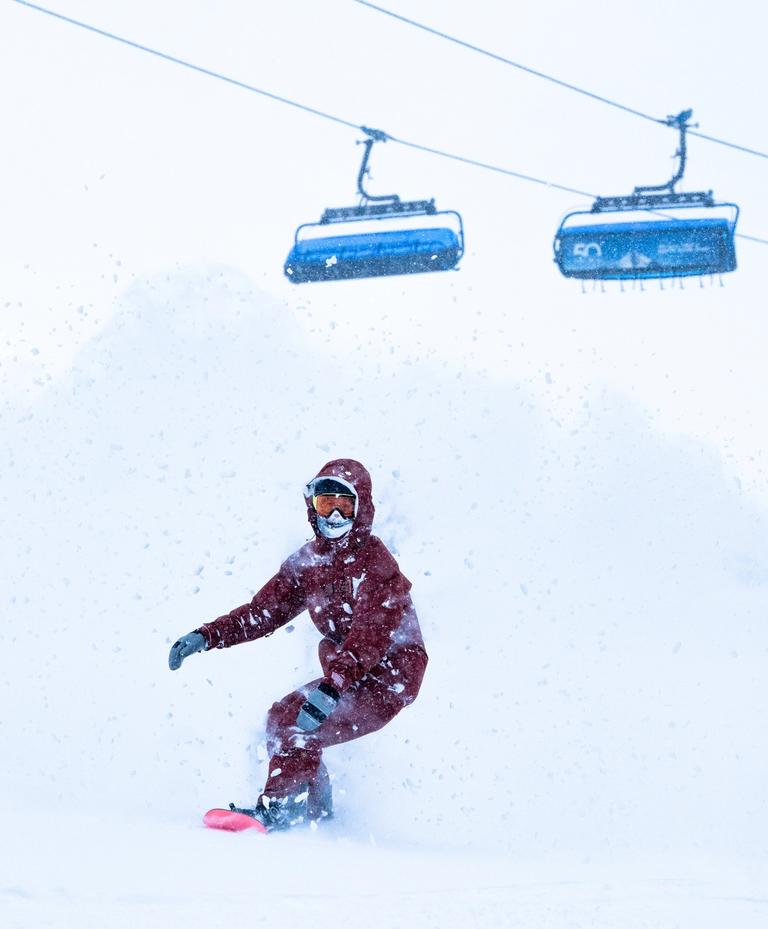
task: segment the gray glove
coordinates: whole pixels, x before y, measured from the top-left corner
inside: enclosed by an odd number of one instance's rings
[[[169,669],[174,670],[179,669],[184,659],[195,653],[206,650],[206,641],[204,637],[201,633],[194,631],[183,636],[173,644],[170,651],[169,658]]]
[[[334,710],[340,698],[339,692],[331,685],[323,681],[309,693],[297,716],[296,727],[309,732],[316,730]]]

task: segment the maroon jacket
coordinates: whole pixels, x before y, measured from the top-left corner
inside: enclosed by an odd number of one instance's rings
[[[325,465],[316,476],[339,477],[353,485],[358,497],[358,509],[352,529],[342,538],[329,540],[319,533],[309,491],[305,490],[308,518],[316,537],[284,561],[278,573],[246,604],[196,630],[204,636],[208,648],[224,648],[269,635],[306,609],[323,637],[318,651],[324,675],[341,693],[370,671],[378,677],[383,662],[390,674],[402,673],[403,700],[408,703],[415,695],[408,686],[408,670],[416,657],[422,673],[426,652],[410,594],[411,585],[384,544],[371,533],[374,513],[369,472],[357,461],[340,458]]]

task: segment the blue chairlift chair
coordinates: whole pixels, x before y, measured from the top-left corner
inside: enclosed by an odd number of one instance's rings
[[[369,137],[363,142],[365,149],[356,185],[362,201],[357,206],[326,209],[318,223],[304,223],[297,228],[293,246],[285,262],[284,273],[294,283],[364,278],[455,269],[464,251],[463,221],[457,211],[438,211],[433,200],[403,201],[396,195],[372,196],[364,190],[363,185],[372,146],[377,141],[386,141],[387,135],[379,130],[362,127]],[[415,226],[411,221],[414,217],[427,217],[426,221],[417,218]],[[336,223],[342,231],[333,233]]]
[[[692,111],[688,110],[666,119],[666,125],[678,127],[680,134],[680,145],[676,154],[680,160],[677,172],[668,183],[656,186],[635,187],[633,195],[597,198],[590,211],[571,212],[563,219],[554,241],[554,259],[564,276],[592,280],[618,280],[655,279],[724,273],[736,269],[734,238],[739,209],[736,204],[715,202],[711,191],[683,193],[674,191],[675,184],[683,177],[686,161],[686,132]]]

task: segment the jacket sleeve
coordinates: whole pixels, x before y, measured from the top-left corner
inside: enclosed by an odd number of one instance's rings
[[[411,606],[410,589],[412,584],[401,573],[394,559],[383,545],[365,571],[365,576],[358,587],[354,603],[354,617],[350,631],[340,647],[338,657],[328,664],[329,680],[338,691],[342,692],[381,661],[391,647],[394,634],[402,622],[406,612]]]
[[[300,580],[289,559],[281,567],[277,574],[261,588],[250,602],[211,622],[201,626],[196,631],[203,635],[206,641],[206,648],[225,648],[269,635],[298,615],[306,607],[305,594]]]

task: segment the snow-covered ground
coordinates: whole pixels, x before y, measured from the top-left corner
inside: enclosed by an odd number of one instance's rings
[[[327,356],[298,334],[284,311],[238,276],[218,269],[136,282],[101,334],[77,354],[70,374],[50,384],[22,415],[6,416],[9,455],[4,472],[4,672],[2,680],[5,818],[0,905],[8,926],[202,926],[305,921],[364,910],[368,925],[606,926],[762,926],[766,911],[764,852],[766,581],[764,512],[727,477],[714,449],[685,437],[660,434],[628,399],[601,390],[586,394],[582,422],[566,431],[546,413],[546,379],[539,387],[394,360],[340,365],[324,378]],[[316,634],[305,616],[266,641],[192,658],[174,675],[166,669],[167,648],[178,634],[244,601],[307,534],[300,487],[324,459],[342,453],[359,456],[373,471],[380,531],[410,575],[432,658],[421,698],[380,734],[328,752],[340,818],[316,834],[272,837],[213,835],[199,825],[208,806],[252,801],[264,776],[263,719],[270,702],[314,674]]]
[[[767,923],[768,544],[762,251],[740,241],[740,270],[720,286],[587,294],[556,276],[549,249],[563,197],[388,148],[377,155],[375,183],[402,176],[465,213],[469,248],[459,273],[295,288],[280,275],[295,224],[350,198],[358,156],[354,136],[222,89],[6,4],[0,11],[1,77],[16,92],[0,97],[0,117],[14,143],[0,150],[5,222],[0,225],[2,336],[0,347],[0,654],[0,926],[4,929],[155,929],[363,923],[367,927],[527,929],[756,929]],[[167,671],[167,649],[177,636],[245,601],[308,536],[301,487],[325,460],[342,455],[359,458],[372,472],[379,533],[410,577],[431,660],[420,699],[380,733],[328,752],[339,816],[317,832],[270,836],[216,834],[199,824],[209,806],[253,801],[264,776],[263,718],[271,702],[315,674],[317,635],[305,616],[263,642],[190,658],[177,674]],[[591,189],[609,182],[593,165],[605,157],[605,114],[571,108],[594,135],[567,126],[573,157],[529,132],[512,152],[471,104],[435,86],[430,117],[398,109],[418,47],[388,85],[366,71],[366,94],[326,55],[297,71],[272,48],[288,27],[277,4],[256,30],[248,4],[226,3],[216,31],[203,4],[170,30],[142,3],[113,5],[111,27],[248,78],[429,142],[451,120],[446,146],[500,152],[509,162]],[[761,232],[756,168],[697,145],[697,172],[744,205],[751,232]],[[465,61],[462,86],[482,89],[487,112],[555,106],[548,88],[511,101],[483,62]],[[690,72],[715,116],[721,88],[715,69],[696,69],[694,42],[686,65],[672,46],[658,54],[687,93]],[[619,190],[634,183],[642,137],[628,132],[608,172]],[[551,67],[535,17],[568,14],[564,4],[542,4],[522,31],[521,49]],[[341,10],[304,5],[314,32],[330,41]],[[499,4],[479,4],[476,40],[494,47]],[[426,3],[423,17],[459,26],[466,6]],[[589,44],[596,65],[611,70],[611,25],[600,19],[603,41]],[[723,131],[747,141],[752,121],[720,114]],[[712,11],[696,28],[737,28]],[[304,30],[289,32],[307,57],[317,53]],[[352,39],[364,25],[358,9],[344,20]],[[86,17],[94,5],[73,0],[66,11]],[[625,72],[616,96],[638,94]],[[652,157],[666,171],[667,137]],[[738,79],[749,83],[749,56],[742,55]],[[454,60],[436,45],[434,69]]]
[[[401,848],[372,847],[331,827],[328,835],[272,837],[213,835],[193,826],[114,823],[119,835],[104,833],[104,821],[76,822],[62,821],[64,834],[55,834],[55,844],[40,856],[39,847],[7,869],[11,879],[2,901],[15,925],[60,926],[67,920],[78,926],[187,926],[193,929],[223,925],[309,925],[331,918],[362,922],[373,927],[416,924],[458,926],[488,916],[491,924],[502,924],[500,904],[507,899],[510,886],[518,881],[499,860],[470,862],[433,850],[427,854]],[[84,851],[74,868],[65,852],[71,827],[78,829]],[[24,877],[42,867],[48,875],[44,888],[32,887]]]
[[[0,902],[4,928],[144,929],[237,927],[312,926],[330,921],[379,929],[465,929],[468,925],[505,928],[645,929],[649,926],[758,929],[766,924],[765,866],[736,867],[733,861],[657,857],[621,860],[553,857],[466,855],[415,842],[393,845],[369,838],[340,821],[315,834],[270,836],[217,834],[190,822],[164,823],[90,815],[17,815],[10,819],[15,834],[12,852],[4,841],[0,855],[3,879]]]

